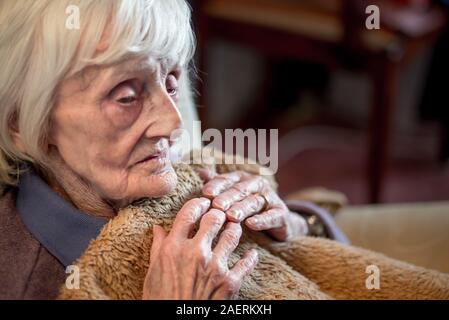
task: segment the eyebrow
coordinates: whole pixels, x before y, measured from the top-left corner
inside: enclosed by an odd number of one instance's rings
[[[133,76],[137,74],[156,74],[161,71],[162,74],[166,74],[169,70],[174,69],[178,69],[180,68],[179,64],[173,62],[168,59],[161,59],[155,60],[156,64],[151,63],[148,59],[141,58],[143,59],[138,60],[133,63],[132,62],[133,59],[128,59],[111,66],[111,74],[107,75],[107,78],[111,81],[118,81],[121,79],[125,80],[127,78]]]

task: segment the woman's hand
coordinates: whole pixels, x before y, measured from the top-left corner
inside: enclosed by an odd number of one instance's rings
[[[154,236],[151,251],[151,259],[149,269],[144,283],[143,294],[143,299],[228,299],[233,297],[239,290],[244,278],[252,271],[257,262],[257,250],[249,250],[229,271],[228,260],[230,255],[238,245],[242,230],[239,223],[227,222],[216,245],[212,250],[212,242],[224,224],[226,219],[224,212],[216,209],[210,209],[210,200],[203,198],[197,198],[189,201],[184,205],[177,215],[171,231],[167,234],[163,228],[159,226],[153,227]],[[201,219],[199,229],[191,238],[195,223]]]
[[[217,175],[205,169],[197,169],[198,173],[205,183],[202,190],[203,196],[212,199],[212,206],[225,212],[228,219],[234,222],[240,222],[245,220],[245,224],[251,229],[257,231],[265,230],[271,236],[280,241],[285,241],[299,235],[305,235],[308,231],[306,222],[300,215],[290,212],[285,204],[271,187],[266,179],[246,172],[240,171]]]

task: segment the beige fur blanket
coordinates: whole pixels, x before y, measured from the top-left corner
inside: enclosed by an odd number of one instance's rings
[[[330,240],[308,237],[300,237],[292,241],[283,243],[274,241],[262,234],[245,230],[240,243],[230,260],[231,265],[249,248],[257,248],[259,255],[259,261],[253,272],[245,280],[238,294],[238,299],[449,299],[449,275],[407,264],[367,250],[349,246],[345,246]],[[177,188],[173,193],[162,198],[141,200],[120,211],[117,216],[104,226],[98,237],[92,241],[83,255],[75,263],[80,269],[80,289],[61,288],[59,299],[141,299],[143,284],[150,260],[150,250],[152,242],[152,225],[157,224],[169,230],[176,214],[186,201],[198,195],[203,184],[191,165],[180,164],[175,167],[178,177]],[[366,284],[370,275],[366,273],[367,267],[373,265],[378,268],[380,277],[379,289],[369,289]],[[219,172],[235,170],[237,166],[216,166]]]

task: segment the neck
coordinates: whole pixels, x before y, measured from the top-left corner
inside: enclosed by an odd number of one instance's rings
[[[56,150],[50,157],[50,166],[51,170],[47,170],[40,168],[36,168],[41,177],[47,182],[52,189],[68,202],[81,211],[94,216],[105,218],[111,218],[116,215],[116,211],[112,203],[102,198],[89,184],[80,177],[71,169],[67,165]]]

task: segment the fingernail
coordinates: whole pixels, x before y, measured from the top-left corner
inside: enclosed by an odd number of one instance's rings
[[[259,224],[259,219],[255,217],[248,219],[251,224],[255,225],[255,226]]]
[[[199,199],[201,200],[201,206],[206,209],[210,207],[211,201],[208,199],[203,197]]]
[[[226,200],[216,200],[215,198],[214,203],[215,205],[219,207],[219,208],[223,210],[227,210],[228,208],[229,202]]]
[[[203,188],[203,193],[209,196],[214,196],[214,194],[213,189],[209,188]]]
[[[242,216],[240,212],[237,210],[233,209],[233,210],[228,211],[229,215],[236,220],[240,221],[241,220],[241,216]]]

